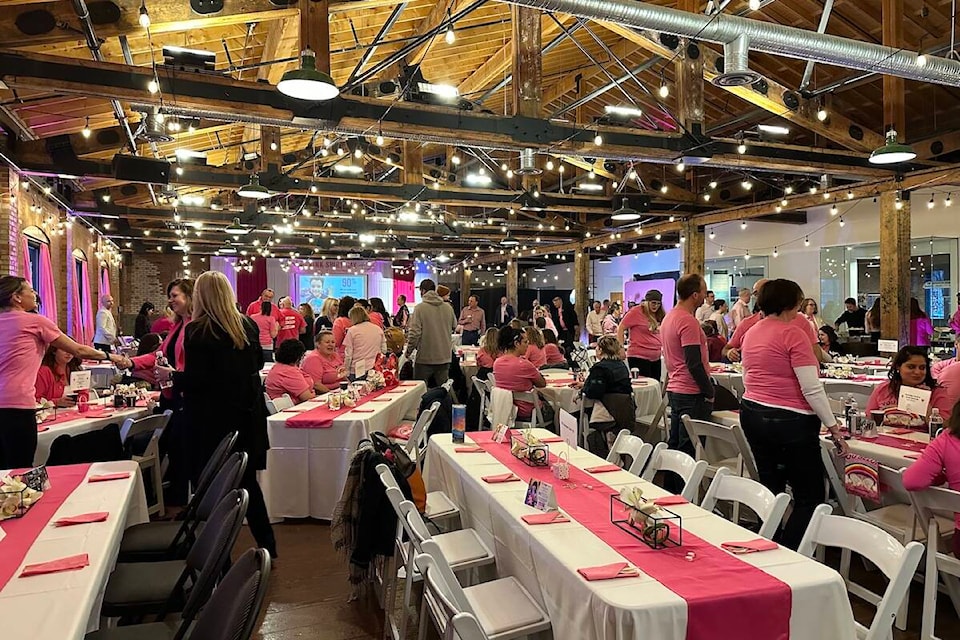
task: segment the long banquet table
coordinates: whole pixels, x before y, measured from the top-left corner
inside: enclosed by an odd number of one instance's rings
[[[49,468],[52,487],[22,518],[0,521],[0,625],[3,637],[12,640],[81,640],[87,632],[98,629],[100,605],[109,575],[114,566],[123,532],[127,527],[147,521],[147,507],[139,466],[131,460]],[[89,566],[76,570],[22,578],[18,576],[25,565],[48,561],[83,553],[89,554]],[[63,517],[102,511],[110,512],[106,521],[65,527],[53,527],[52,522]],[[89,476],[115,472],[130,472],[130,478],[94,483],[86,482]]]
[[[690,546],[653,552],[624,532],[627,550],[623,555],[593,532],[609,521],[609,508],[596,508],[588,527],[572,515],[569,523],[534,526],[525,524],[520,516],[537,511],[523,504],[527,480],[535,473],[524,466],[518,473],[523,481],[489,485],[480,478],[504,472],[506,465],[489,453],[457,453],[449,435],[443,434],[430,439],[427,457],[427,489],[442,489],[460,507],[464,526],[473,527],[496,554],[498,574],[515,576],[547,611],[552,623],[554,637],[563,640],[625,640],[641,637],[676,640],[788,637],[797,640],[829,638],[842,640],[855,637],[853,617],[842,578],[832,569],[784,548],[735,557],[718,548],[721,542],[753,540],[756,535],[692,504],[667,507],[682,517],[683,532]],[[663,490],[624,471],[597,474],[588,484],[548,480],[565,491],[559,499],[560,510],[569,513],[579,492],[604,492],[638,484],[649,499],[669,495]],[[640,577],[588,582],[577,573],[578,568],[628,560],[641,569]],[[767,617],[767,584],[774,584],[781,594],[778,633],[765,633],[759,619]],[[571,452],[570,465],[583,469],[604,461],[582,449]],[[684,557],[690,548],[700,549],[691,561]],[[564,450],[566,445],[549,445],[555,453]],[[706,618],[723,620],[721,624],[709,625]],[[701,616],[687,613],[692,609],[706,613]]]
[[[34,465],[44,464],[48,458],[51,446],[55,439],[61,435],[68,434],[73,436],[100,429],[111,423],[121,424],[128,418],[138,419],[152,413],[145,405],[132,408],[119,408],[115,409],[111,406],[105,406],[104,400],[92,402],[90,412],[86,414],[79,414],[75,408],[63,409],[58,409],[56,419],[39,425],[38,443],[34,460]]]
[[[292,417],[323,405],[320,400],[302,403],[268,418],[268,431],[271,447],[267,456],[267,467],[259,476],[269,514],[272,519],[309,517],[330,520],[345,483],[350,462],[359,442],[374,431],[386,432],[416,411],[426,387],[421,381],[406,381],[395,389],[352,410],[344,409],[327,428],[288,428],[287,421]]]
[[[572,413],[580,410],[580,397],[579,390],[569,386],[573,379],[573,373],[565,370],[546,370],[541,372],[547,383],[546,387],[538,390],[541,395],[557,407]],[[632,385],[636,407],[636,416],[649,415],[655,413],[661,400],[661,388],[659,382],[651,378],[642,378],[634,381]]]

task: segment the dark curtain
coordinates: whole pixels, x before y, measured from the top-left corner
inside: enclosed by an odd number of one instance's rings
[[[253,268],[251,272],[247,272],[244,268],[238,271],[236,280],[237,284],[237,300],[241,306],[241,310],[245,311],[248,305],[260,297],[263,290],[267,288],[267,271],[266,260],[262,258],[252,260]]]

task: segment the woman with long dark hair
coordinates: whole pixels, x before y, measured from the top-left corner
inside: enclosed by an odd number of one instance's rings
[[[150,332],[150,327],[155,310],[155,305],[150,302],[144,302],[141,306],[135,321],[135,327],[133,337],[138,340],[144,335]]]
[[[37,293],[24,278],[4,274],[0,279],[0,343],[5,350],[0,362],[0,469],[33,467],[37,444],[35,384],[43,355],[51,345],[81,358],[122,362],[122,356],[107,353],[77,343],[62,333],[54,322],[37,313]]]
[[[334,321],[332,329],[335,341],[335,346],[342,357],[345,350],[344,341],[347,331],[353,324],[349,317],[349,313],[356,303],[356,299],[350,296],[343,296],[339,302],[337,318]]]
[[[909,336],[911,345],[929,347],[931,339],[934,333],[934,328],[932,323],[928,316],[921,308],[919,302],[915,297],[911,297],[910,302],[910,332]]]
[[[377,324],[380,328],[385,330],[391,326],[391,316],[385,308],[383,300],[378,297],[373,297],[369,299],[370,308],[368,314],[372,323]]]
[[[183,396],[189,446],[191,479],[196,483],[203,468],[222,439],[230,432],[238,431],[237,449],[250,455],[241,486],[249,492],[248,524],[256,542],[276,558],[276,543],[256,473],[266,467],[266,453],[269,448],[266,423],[266,410],[259,374],[264,362],[259,342],[259,329],[252,320],[237,311],[233,292],[225,275],[209,270],[198,277],[194,293],[194,311],[184,339],[185,365],[181,372],[165,367],[158,371],[159,381],[172,379],[176,390]]]
[[[52,345],[47,348],[36,377],[35,390],[35,396],[38,402],[41,398],[52,401],[62,401],[64,394],[64,390],[70,383],[70,374],[81,369],[81,359],[67,351]]]
[[[299,310],[305,322],[305,326],[299,335],[299,339],[304,346],[305,351],[313,350],[315,343],[315,327],[316,321],[312,307],[306,303],[299,304]]]
[[[818,331],[818,343],[823,351],[828,354],[844,355],[844,348],[832,326],[824,325]]]
[[[933,377],[930,360],[925,348],[914,346],[907,346],[900,349],[892,361],[888,376],[889,380],[876,386],[871,394],[866,407],[866,411],[897,409],[901,387],[919,388],[931,391],[927,414],[921,417],[925,422],[933,408],[937,408],[945,421],[951,416],[952,404],[945,389],[939,385]],[[921,424],[899,423],[895,426],[922,426]]]

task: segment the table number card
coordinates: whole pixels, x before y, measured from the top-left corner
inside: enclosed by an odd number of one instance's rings
[[[91,382],[91,372],[88,370],[79,370],[70,373],[70,378],[69,391],[75,391],[83,389],[89,389]]]
[[[578,430],[577,419],[571,414],[565,410],[561,409],[559,418],[560,428],[560,435],[564,441],[570,447],[575,451],[578,446]]]
[[[878,351],[881,353],[897,353],[899,349],[899,344],[897,340],[878,340]]]
[[[899,410],[915,414],[919,416],[926,416],[929,405],[932,392],[930,390],[913,387],[901,386],[899,393],[897,407]]]
[[[507,424],[499,423],[496,427],[492,438],[494,442],[499,443],[509,442],[509,436],[510,428]]]
[[[524,499],[524,504],[545,512],[558,510],[556,498],[552,484],[531,478]]]

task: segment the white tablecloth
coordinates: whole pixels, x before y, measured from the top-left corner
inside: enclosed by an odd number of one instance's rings
[[[91,371],[91,386],[96,389],[106,388],[111,386],[111,380],[118,372],[116,367],[111,363],[104,362],[96,364],[83,364],[81,368]]]
[[[873,459],[884,465],[897,469],[904,468],[911,465],[916,458],[908,458],[907,455],[916,455],[917,452],[882,445],[866,440],[850,438],[847,442],[851,452]],[[713,413],[713,418],[715,422],[728,425],[739,424],[739,414],[728,411],[718,411]],[[926,443],[930,442],[928,434],[920,432],[899,435],[889,433],[890,429],[881,427],[880,432],[894,437]]]
[[[544,526],[528,526],[520,520],[521,515],[536,512],[523,504],[526,485],[522,483],[486,484],[480,477],[503,472],[506,468],[489,454],[454,454],[450,436],[444,434],[431,437],[427,458],[427,489],[442,489],[460,507],[464,526],[474,527],[487,545],[496,552],[498,575],[516,577],[545,609],[551,619],[554,637],[560,640],[631,640],[641,637],[662,640],[686,640],[687,602],[648,575],[633,579],[586,582],[576,569],[625,560],[622,556],[577,522]],[[744,562],[759,568],[789,585],[793,595],[789,637],[793,640],[848,639],[855,638],[852,614],[844,584],[835,570],[785,549],[740,556]],[[682,517],[684,529],[710,543],[753,539],[757,535],[690,504],[670,508]],[[640,484],[648,497],[664,496],[667,492],[624,471],[598,475],[598,480],[613,488]],[[570,463],[582,468],[604,462],[583,449],[573,452]],[[684,570],[696,571],[696,560]]]
[[[831,389],[838,385],[854,385],[858,387],[862,387],[864,396],[869,397],[875,387],[885,381],[885,379],[858,381],[843,379],[820,378],[827,394],[833,393]],[[712,371],[710,374],[717,382],[721,386],[736,393],[738,398],[742,397],[744,391],[743,376],[741,373],[731,372],[718,372]]]
[[[35,465],[44,464],[48,457],[53,441],[58,437],[65,434],[76,435],[100,429],[111,423],[116,423],[120,425],[128,418],[140,418],[150,414],[150,410],[145,407],[138,407],[130,409],[115,409],[113,414],[105,417],[91,418],[80,418],[60,423],[49,425],[48,430],[38,433],[38,443],[34,461]],[[91,403],[91,406],[99,406],[103,403]]]
[[[541,372],[547,382],[547,387],[538,390],[542,396],[558,407],[572,413],[580,410],[580,392],[566,383],[557,383],[552,381],[563,380],[570,380],[573,376],[573,372],[558,370],[554,371],[549,370]],[[633,391],[637,409],[636,413],[638,417],[655,413],[661,401],[661,395],[660,384],[652,378],[642,378],[633,385]]]
[[[92,464],[88,475],[125,471],[133,471],[131,478],[98,483],[82,482],[64,502],[52,519],[98,511],[107,511],[111,514],[105,522],[57,528],[50,525],[43,530],[28,552],[21,566],[43,562],[82,553],[88,553],[90,565],[80,570],[23,578],[13,577],[0,592],[0,626],[3,638],[14,640],[81,640],[87,632],[99,629],[99,610],[109,574],[113,570],[124,528],[147,521],[147,506],[138,463],[127,461]]]
[[[309,517],[330,520],[346,479],[350,461],[360,441],[374,431],[386,432],[407,417],[414,417],[426,387],[421,381],[414,384],[399,387],[393,392],[380,396],[392,398],[389,402],[368,402],[361,407],[365,410],[372,409],[371,413],[345,412],[334,420],[332,427],[323,429],[291,429],[286,427],[286,420],[296,413],[282,412],[268,417],[268,430],[271,447],[267,456],[267,467],[259,476],[268,511],[272,519]],[[297,405],[297,409],[314,407],[318,404],[310,402]]]

